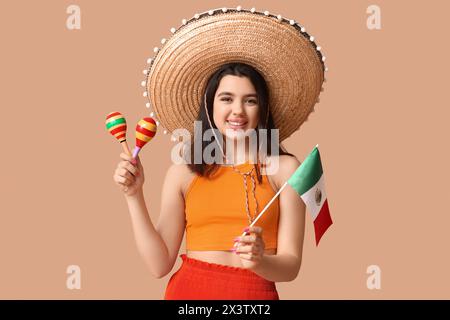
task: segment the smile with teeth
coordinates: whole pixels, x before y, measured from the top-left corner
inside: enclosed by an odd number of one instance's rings
[[[241,121],[237,122],[228,120],[226,121],[231,128],[236,129],[243,128],[248,123],[245,121]]]

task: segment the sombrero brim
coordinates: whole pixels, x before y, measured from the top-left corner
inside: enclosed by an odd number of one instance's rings
[[[242,10],[229,9],[225,12],[220,9],[198,15],[176,30],[157,52],[151,63],[147,76],[146,87],[150,103],[160,123],[171,132],[178,128],[185,128],[192,134],[208,79],[221,65],[231,62],[241,62],[249,64],[259,71],[266,80],[269,90],[269,106],[276,126],[279,130],[279,137],[282,141],[296,131],[307,118],[318,99],[324,79],[324,59],[313,40],[297,23],[272,15]]]

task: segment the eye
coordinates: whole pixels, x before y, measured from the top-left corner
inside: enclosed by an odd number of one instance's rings
[[[222,98],[219,100],[224,101],[231,101],[231,98],[227,97],[223,97],[225,98]],[[257,100],[251,99],[252,100],[247,100],[248,103],[255,104],[257,103]]]

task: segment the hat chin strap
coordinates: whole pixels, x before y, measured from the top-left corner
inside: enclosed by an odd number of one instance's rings
[[[218,144],[222,154],[223,158],[225,158],[225,160],[227,163],[226,159],[227,159],[220,142],[213,127],[210,119],[208,110],[207,106],[206,97],[206,93],[205,91],[204,99],[204,103],[205,109],[207,116],[210,127],[212,130],[215,138]]]

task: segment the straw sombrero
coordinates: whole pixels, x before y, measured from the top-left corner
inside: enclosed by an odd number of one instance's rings
[[[298,22],[265,12],[259,12],[254,9],[246,10],[238,8],[223,8],[212,10],[199,14],[188,20],[183,19],[181,27],[171,29],[172,35],[167,39],[162,39],[162,48],[154,47],[154,57],[148,59],[149,68],[144,71],[146,78],[142,83],[146,90],[143,95],[148,98],[147,107],[152,109],[159,124],[166,128],[163,133],[173,132],[176,128],[185,128],[192,134],[208,79],[221,65],[231,62],[241,62],[251,65],[262,74],[267,83],[269,91],[269,105],[281,141],[295,132],[311,113],[321,91],[326,69],[324,63],[325,59],[315,41]]]

